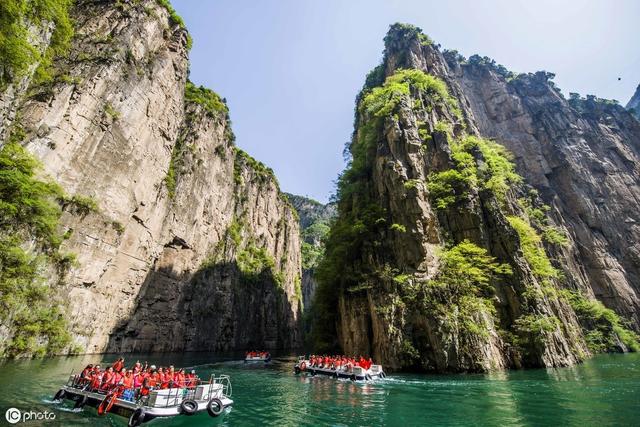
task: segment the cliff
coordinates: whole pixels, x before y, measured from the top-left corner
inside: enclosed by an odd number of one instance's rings
[[[308,321],[312,316],[311,310],[317,284],[314,273],[320,260],[324,254],[324,240],[329,230],[330,225],[336,215],[336,205],[332,202],[327,204],[323,204],[315,200],[305,197],[286,193],[286,195],[298,213],[301,230],[302,278],[302,297],[305,313],[311,313],[307,315]]]
[[[50,306],[59,307],[79,352],[218,350],[253,348],[291,348],[300,344],[301,260],[297,214],[281,193],[272,171],[234,146],[227,106],[215,93],[187,82],[189,37],[182,22],[166,1],[108,2],[81,0],[69,9],[76,31],[64,54],[56,56],[44,81],[29,73],[38,66],[33,64],[3,91],[0,135],[10,135],[3,145],[19,144],[40,161],[42,179],[58,183],[68,200],[83,201],[87,208],[79,212],[75,202],[62,205],[57,231],[64,237],[58,251],[75,255],[64,270],[45,278]],[[23,326],[15,323],[15,312],[2,318],[4,350],[9,355],[24,355],[44,349],[53,336],[44,329],[30,337],[30,346],[16,345]],[[26,249],[31,236],[21,236]],[[56,26],[47,20],[45,28]]]
[[[487,58],[473,57],[467,60],[454,52],[443,53],[419,28],[395,23],[386,36],[383,62],[370,73],[356,101],[355,131],[350,146],[351,162],[340,178],[338,188],[338,217],[328,236],[325,259],[318,268],[317,317],[313,333],[318,350],[339,347],[348,354],[371,354],[387,367],[441,371],[483,371],[510,367],[563,366],[577,363],[592,352],[637,349],[636,337],[619,317],[598,300],[638,325],[637,241],[636,234],[639,124],[623,108],[594,98],[565,100],[545,72],[516,76]]]
[[[636,89],[635,93],[629,101],[626,107],[629,110],[640,120],[640,84]]]

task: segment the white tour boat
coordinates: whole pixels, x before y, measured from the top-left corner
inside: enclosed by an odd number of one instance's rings
[[[193,388],[183,388],[154,389],[144,396],[134,396],[132,392],[117,396],[113,393],[89,390],[86,382],[81,379],[79,375],[71,375],[68,382],[56,394],[53,400],[60,401],[66,399],[75,401],[75,408],[81,408],[86,405],[98,408],[98,413],[102,415],[109,412],[129,418],[128,426],[133,427],[156,418],[183,415],[189,416],[205,410],[213,417],[220,415],[224,409],[233,405],[231,384],[228,375],[211,376],[208,382],[200,381]]]
[[[267,363],[271,361],[271,357],[270,353],[267,353],[263,356],[254,356],[246,355],[244,362],[246,363],[250,363],[259,362]]]
[[[340,378],[349,379],[353,381],[365,381],[381,379],[386,377],[381,365],[371,365],[370,369],[365,369],[359,366],[346,367],[347,366],[336,369],[331,369],[330,367],[312,366],[309,360],[304,356],[299,356],[294,368],[295,374],[308,374],[312,376],[319,375],[324,375],[336,378]]]

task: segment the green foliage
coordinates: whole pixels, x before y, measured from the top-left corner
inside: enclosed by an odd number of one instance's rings
[[[246,248],[241,249],[238,253],[237,260],[238,266],[244,277],[250,281],[255,281],[264,271],[269,270],[275,273],[275,260],[270,256],[265,248],[256,246],[254,242],[250,242]]]
[[[457,201],[466,199],[470,190],[479,186],[484,189],[492,192],[500,202],[504,202],[507,192],[512,184],[521,182],[521,177],[515,173],[514,165],[510,160],[510,155],[506,149],[495,142],[472,136],[467,136],[459,140],[450,140],[451,156],[455,164],[455,168],[436,173],[430,174],[427,186],[431,197],[438,209],[446,209]],[[481,156],[482,162],[476,161],[476,156]],[[450,132],[443,129],[442,132]]]
[[[511,275],[512,271],[509,265],[496,263],[494,258],[487,254],[486,249],[479,247],[468,240],[464,241],[442,253],[440,259],[441,267],[437,280],[433,281],[434,286],[444,288],[452,295],[479,295],[483,293],[489,295],[494,291],[490,281],[497,275]]]
[[[115,220],[111,222],[112,229],[113,228],[118,234],[122,234],[125,230],[125,226],[124,228],[123,224],[116,220]]]
[[[569,242],[568,238],[565,234],[556,228],[550,226],[545,228],[542,235],[543,240],[553,245],[560,246],[568,246]]]
[[[182,168],[185,154],[187,149],[184,135],[179,135],[172,149],[171,157],[168,169],[164,181],[167,188],[169,196],[172,200],[175,196],[175,192],[177,184],[177,176],[180,172]]]
[[[38,179],[39,164],[22,146],[10,140],[0,151],[0,323],[8,326],[13,335],[0,348],[9,357],[52,354],[60,352],[71,340],[60,310],[51,299],[50,288],[44,283],[46,267],[52,265],[63,271],[74,263],[75,257],[71,254],[60,254],[57,250],[63,238],[56,231],[61,210],[57,202],[65,197],[59,185]],[[33,244],[41,256],[24,249]]]
[[[463,145],[470,147],[477,147],[481,153],[484,163],[478,170],[480,182],[483,182],[483,188],[492,191],[500,201],[504,201],[505,196],[511,185],[522,181],[522,178],[515,172],[515,168],[512,162],[512,157],[510,152],[500,144],[484,139],[472,136],[468,136],[463,141]]]
[[[228,107],[222,98],[213,91],[202,86],[198,87],[188,80],[185,87],[185,101],[195,103],[203,107],[210,117],[214,117],[221,114],[228,115]]]
[[[587,344],[592,352],[615,352],[620,351],[617,342],[617,338],[631,351],[636,352],[640,351],[640,344],[638,335],[626,327],[622,319],[612,310],[605,307],[600,301],[588,299],[578,292],[566,290],[562,290],[561,295],[567,300],[574,310],[585,332],[585,336]]]
[[[114,120],[118,120],[120,118],[121,114],[121,113],[114,108],[111,104],[107,102],[104,108],[104,112]]]
[[[5,233],[15,232],[34,236],[46,248],[57,248],[60,243],[60,238],[57,234],[56,229],[61,210],[56,200],[64,198],[63,190],[54,183],[38,180],[35,176],[40,164],[18,143],[8,142],[0,152],[0,232]]]
[[[409,179],[403,183],[404,188],[408,190],[417,188],[420,185],[421,181],[422,180],[416,179]]]
[[[238,147],[234,147],[235,156],[234,169],[234,179],[237,185],[242,183],[242,177],[243,167],[248,167],[253,170],[261,182],[266,182],[273,181],[277,186],[277,180],[272,169],[268,167],[261,162],[256,160],[247,153]]]
[[[373,117],[384,117],[389,115],[396,107],[402,98],[409,95],[411,86],[412,88],[429,96],[437,103],[445,103],[453,109],[458,109],[457,101],[449,95],[446,83],[440,79],[436,77],[416,69],[400,69],[386,79],[383,87],[376,87],[366,94],[363,100],[362,105],[363,110],[369,115]]]
[[[487,327],[482,319],[483,315],[495,316],[495,309],[490,298],[495,294],[494,281],[498,276],[512,275],[512,271],[509,265],[497,263],[494,258],[487,254],[486,250],[466,240],[459,244],[442,252],[440,259],[440,271],[435,279],[428,281],[420,294],[422,299],[422,307],[425,312],[435,316],[449,328],[459,329],[463,337],[474,336],[484,338],[488,337]]]
[[[390,28],[384,39],[385,44],[388,45],[393,42],[397,42],[406,43],[414,39],[417,39],[421,45],[426,46],[433,44],[433,42],[427,35],[423,33],[422,29],[413,25],[404,23],[395,23],[390,26]]]
[[[519,337],[519,344],[526,346],[538,344],[542,342],[545,334],[550,333],[558,329],[560,322],[558,317],[539,314],[529,314],[519,317],[514,323],[514,328]]]
[[[508,216],[507,219],[513,229],[517,232],[520,239],[521,247],[525,258],[533,272],[537,277],[542,279],[547,278],[555,278],[559,276],[558,272],[552,265],[541,243],[541,238],[529,223],[525,220],[519,217],[513,216]]]
[[[172,6],[170,0],[157,0],[158,4],[166,9],[169,14],[170,23],[184,29],[186,28],[186,26],[183,19],[180,17]]]
[[[83,196],[77,194],[71,197],[62,197],[60,201],[65,209],[68,209],[72,212],[81,216],[85,216],[91,213],[95,213],[99,212],[99,208],[97,202],[94,198],[87,196]]]
[[[69,16],[69,10],[74,1],[70,0],[3,0],[0,5],[0,89],[19,78],[26,75],[31,65],[39,61],[40,64],[35,74],[35,83],[50,80],[49,68],[54,57],[65,53],[73,34],[73,26]],[[48,49],[42,55],[29,43],[27,25],[32,24],[43,26],[48,23],[53,23],[54,29]]]
[[[390,230],[395,231],[402,233],[406,233],[406,227],[403,225],[395,223],[394,223],[390,225]]]
[[[302,268],[306,270],[315,268],[318,264],[322,257],[324,253],[324,248],[320,245],[316,245],[303,241],[301,244]]]
[[[461,173],[455,169],[450,169],[445,171],[436,173],[431,173],[428,178],[428,182],[427,187],[431,198],[435,203],[437,209],[445,209],[456,202],[458,198],[465,194],[469,183]]]

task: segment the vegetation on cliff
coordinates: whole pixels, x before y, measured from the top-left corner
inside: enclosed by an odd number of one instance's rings
[[[6,85],[26,75],[31,65],[40,62],[35,76],[36,82],[50,79],[49,68],[54,57],[66,52],[73,33],[73,26],[68,12],[74,0],[3,0],[0,4],[0,90],[4,89]],[[35,47],[30,44],[29,37],[30,31],[36,28],[41,29],[50,24],[54,27],[49,45],[43,54]]]
[[[596,300],[588,299],[580,293],[576,291],[562,290],[561,294],[570,304],[574,310],[583,328],[586,332],[585,337],[590,350],[595,353],[605,352],[640,351],[640,344],[638,335],[627,327],[621,318],[612,310],[607,308],[600,302]],[[620,344],[624,344],[624,349]]]
[[[58,353],[70,344],[71,340],[63,314],[53,296],[50,287],[44,282],[51,270],[63,274],[73,261],[74,256],[59,252],[63,237],[58,231],[58,221],[61,214],[60,201],[65,200],[63,191],[57,184],[38,178],[39,163],[16,142],[10,141],[0,150],[0,291],[1,323],[9,328],[10,334],[0,348],[0,356],[17,357],[27,355],[41,356]],[[87,207],[86,199],[82,199],[81,210]]]

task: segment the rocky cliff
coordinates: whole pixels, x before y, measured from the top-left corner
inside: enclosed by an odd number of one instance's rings
[[[329,230],[330,225],[336,215],[336,205],[332,202],[327,204],[323,204],[315,200],[306,197],[285,193],[298,213],[300,218],[301,236],[302,270],[302,284],[303,306],[307,312],[311,309],[311,305],[313,301],[317,284],[314,274],[317,265],[324,253],[324,240]]]
[[[634,94],[626,106],[626,108],[632,112],[636,117],[636,118],[640,119],[640,84],[636,89],[636,90]]]
[[[299,344],[301,262],[298,219],[294,210],[281,193],[272,171],[234,146],[226,104],[215,93],[187,82],[189,36],[176,13],[163,1],[112,2],[80,0],[70,10],[76,31],[65,55],[57,56],[50,69],[51,78],[36,82],[27,71],[2,94],[2,135],[12,134],[3,144],[21,144],[42,163],[42,176],[58,183],[69,197],[90,202],[82,213],[64,204],[58,228],[65,238],[59,249],[76,257],[64,274],[45,280],[52,290],[50,303],[60,306],[80,352],[129,351],[227,350],[249,348],[291,348]],[[10,344],[16,328],[10,316],[3,318],[4,336]],[[30,352],[22,347],[12,353]]]
[[[357,100],[354,134],[349,149],[353,158],[338,183],[338,218],[329,235],[325,257],[318,270],[321,284],[317,292],[319,313],[313,336],[318,347],[340,346],[345,352],[370,354],[388,367],[446,371],[482,371],[504,367],[561,366],[579,362],[592,351],[624,351],[637,348],[636,337],[609,307],[638,325],[637,234],[639,122],[621,107],[594,97],[565,100],[546,73],[515,75],[486,58],[474,57],[466,60],[455,52],[443,53],[419,28],[395,23],[386,36],[383,62],[370,73]]]

